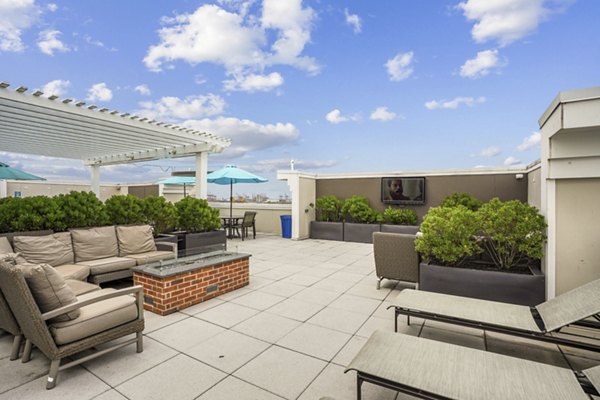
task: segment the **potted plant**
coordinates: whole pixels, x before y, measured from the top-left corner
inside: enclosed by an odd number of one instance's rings
[[[155,242],[170,242],[177,243],[177,237],[168,233],[173,232],[178,221],[178,216],[176,207],[161,196],[149,196],[142,199],[142,207],[145,221],[152,226]]]
[[[142,224],[146,222],[146,219],[143,211],[143,202],[139,197],[128,194],[129,195],[114,195],[105,201],[105,206],[109,219],[110,225],[123,225]]]
[[[382,219],[381,232],[396,233],[404,233],[415,234],[419,231],[419,227],[417,224],[417,215],[414,210],[389,207],[382,213]]]
[[[316,199],[315,210],[315,221],[311,221],[310,228],[310,237],[314,239],[336,240],[343,241],[343,224],[341,218],[341,210],[343,203],[335,196],[332,195],[328,196],[322,196]]]
[[[54,199],[46,196],[36,196],[24,198],[5,198],[0,200],[0,236],[4,236],[11,240],[13,236],[32,235],[45,235],[53,233],[53,231],[60,231],[65,230],[64,215]]]
[[[178,215],[178,221],[177,225],[180,231],[178,235],[182,237],[180,251],[180,255],[185,256],[217,250],[226,249],[226,236],[225,231],[219,229],[221,224],[220,221],[219,210],[209,206],[207,200],[191,197],[187,197],[175,203]]]
[[[368,243],[372,243],[372,236],[373,232],[379,232],[382,219],[381,214],[371,207],[367,198],[362,196],[353,196],[345,201],[342,208],[342,214],[344,217],[344,241]]]
[[[543,246],[546,239],[545,231],[546,225],[543,218],[535,208],[517,200],[502,202],[496,198],[474,210],[460,204],[450,207],[441,207],[431,208],[421,224],[422,235],[416,239],[415,246],[424,261],[420,265],[420,289],[449,294],[524,305],[535,305],[545,301],[545,278],[539,268],[539,262],[543,255]]]
[[[67,229],[76,228],[84,228],[107,225],[109,222],[109,218],[104,203],[98,199],[94,193],[90,192],[80,192],[72,191],[67,194],[61,194],[55,197],[55,199],[59,207],[64,214],[64,223]]]

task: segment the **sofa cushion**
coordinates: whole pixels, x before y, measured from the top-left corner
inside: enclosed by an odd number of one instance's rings
[[[157,250],[154,240],[151,225],[138,225],[136,226],[118,226],[116,227],[119,249],[119,256],[123,257],[132,254],[146,253]]]
[[[70,231],[72,236],[73,246],[75,254],[75,262],[78,263],[82,261],[94,260],[103,258],[114,257],[118,256],[118,246],[116,234],[114,225],[105,227],[99,227],[87,229],[74,229]]]
[[[95,291],[100,290],[100,286],[90,283],[78,280],[67,279],[66,283],[76,296],[78,296]]]
[[[6,237],[0,237],[0,254],[12,253],[14,252],[12,247],[10,243]]]
[[[26,264],[27,260],[18,253],[17,253],[7,252],[9,253],[0,254],[0,260],[1,260],[13,265],[18,264]]]
[[[163,260],[173,259],[175,255],[173,251],[153,251],[145,253],[137,254],[132,254],[125,257],[127,258],[134,259],[138,265],[142,265]]]
[[[21,270],[32,294],[42,314],[73,303],[77,301],[76,296],[59,273],[51,266],[47,264],[18,264],[15,266]],[[79,309],[53,318],[49,322],[67,321],[75,319],[79,316]]]
[[[118,297],[105,300],[85,306],[81,308],[79,317],[74,320],[54,323],[50,325],[50,331],[57,345],[62,345],[76,341],[107,330],[137,319],[138,315],[138,310],[135,296],[124,295]],[[80,301],[108,293],[116,289],[102,289],[77,297]]]
[[[47,264],[55,266],[74,262],[74,258],[73,249],[71,241],[71,236],[69,232],[60,232],[55,234],[39,236],[15,236],[13,239],[13,245],[14,249],[27,259],[28,262],[36,264]]]
[[[110,258],[99,259],[81,262],[76,265],[84,265],[90,267],[90,275],[97,275],[110,272],[117,271],[130,268],[136,265],[136,261],[130,258],[118,257],[108,257]]]
[[[54,267],[63,277],[66,280],[78,280],[83,281],[87,280],[87,279],[90,274],[90,270],[89,266],[80,264],[66,264]]]

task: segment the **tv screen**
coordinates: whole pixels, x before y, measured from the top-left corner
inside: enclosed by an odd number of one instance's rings
[[[382,179],[381,190],[382,202],[386,204],[425,204],[425,177],[386,177]]]

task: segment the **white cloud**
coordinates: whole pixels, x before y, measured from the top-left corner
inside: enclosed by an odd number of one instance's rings
[[[41,90],[47,96],[55,95],[58,96],[63,96],[71,85],[70,81],[66,80],[54,80],[45,84]]]
[[[314,59],[301,55],[310,38],[314,12],[310,7],[303,8],[300,0],[263,0],[262,14],[248,15],[252,2],[221,1],[222,5],[233,6],[233,13],[217,5],[203,5],[190,14],[180,14],[170,18],[163,18],[163,27],[158,31],[160,42],[150,47],[144,60],[145,65],[152,71],[160,71],[165,63],[171,63],[177,60],[183,60],[193,65],[204,62],[208,62],[223,65],[229,73],[236,73],[248,69],[259,72],[267,66],[279,64],[293,66],[316,74],[320,69]]]
[[[497,50],[486,50],[484,51],[478,52],[475,58],[467,60],[460,68],[460,73],[461,77],[476,78],[482,77],[489,74],[492,69],[501,67],[502,66],[499,59]]]
[[[55,51],[60,52],[67,52],[71,50],[70,47],[63,43],[59,38],[62,33],[57,30],[45,30],[40,32],[38,36],[37,45],[41,52],[48,55],[53,56]]]
[[[278,72],[274,72],[267,75],[252,74],[239,76],[239,75],[234,76],[233,79],[223,81],[225,91],[243,91],[248,92],[265,91],[269,91],[280,86],[285,82],[283,78]]]
[[[532,134],[524,139],[522,143],[517,146],[517,150],[522,152],[531,149],[540,145],[541,139],[541,133],[539,132],[533,132]]]
[[[107,87],[106,83],[102,82],[103,83],[97,83],[91,86],[88,90],[88,95],[87,100],[92,101],[98,101],[107,102],[112,100],[113,94],[111,90]]]
[[[176,97],[164,97],[156,102],[148,101],[140,103],[141,109],[135,112],[146,117],[161,120],[165,120],[170,121],[178,119],[186,119],[199,118],[221,114],[224,110],[226,105],[225,101],[221,96],[210,94],[205,95],[189,96],[183,99]]]
[[[389,111],[387,107],[378,107],[371,113],[370,118],[372,120],[385,121],[389,121],[395,119],[397,115],[396,113]]]
[[[361,33],[362,29],[362,25],[360,17],[356,14],[350,14],[348,10],[349,9],[344,9],[344,13],[346,21],[346,24],[352,28],[355,34]]]
[[[504,165],[506,166],[510,166],[520,164],[521,162],[520,160],[512,156],[508,156],[504,161]]]
[[[58,9],[58,5],[54,3],[48,3],[46,7],[48,11],[52,12],[56,12]]]
[[[339,109],[335,109],[327,113],[325,117],[327,121],[333,124],[338,124],[344,122],[352,121],[356,121],[360,120],[358,115],[346,116],[342,115],[340,110]]]
[[[500,148],[496,146],[491,146],[486,148],[485,148],[480,151],[479,155],[483,157],[493,157],[499,155],[501,152],[501,148]]]
[[[41,11],[36,5],[34,0],[15,0],[7,1],[0,1],[0,51],[13,52],[19,52],[23,51],[25,47],[21,39],[23,31],[31,27],[36,21],[41,13]]]
[[[574,1],[570,0],[468,0],[458,4],[458,8],[462,10],[465,17],[470,21],[475,22],[471,32],[474,40],[479,43],[496,40],[501,46],[505,46],[528,35],[536,29],[538,25],[552,13],[561,11]]]
[[[249,152],[278,146],[296,142],[299,136],[299,130],[291,123],[284,123],[262,124],[249,120],[230,117],[218,117],[214,119],[188,120],[182,123],[183,126],[192,128],[232,139],[232,145],[224,151],[223,157],[239,157],[244,155]]]
[[[457,97],[451,100],[433,100],[425,103],[425,107],[430,110],[439,109],[456,109],[461,105],[465,105],[471,107],[477,104],[485,103],[486,99],[485,97],[474,98],[472,97]]]
[[[404,53],[399,53],[394,57],[386,62],[385,66],[389,75],[391,81],[400,81],[408,78],[413,72],[412,62],[413,62],[414,55],[412,51]]]
[[[84,35],[83,38],[86,43],[90,45],[94,46],[113,52],[118,51],[118,49],[114,47],[107,47],[102,41],[95,39],[88,35]]]
[[[140,84],[134,88],[134,91],[144,96],[149,96],[151,95],[151,91],[147,84]]]
[[[259,160],[252,164],[239,166],[246,170],[259,173],[274,172],[278,170],[290,170],[290,163],[291,159],[269,159],[265,160]],[[311,170],[327,168],[334,166],[339,163],[335,160],[310,160],[294,159],[294,167],[298,170]]]

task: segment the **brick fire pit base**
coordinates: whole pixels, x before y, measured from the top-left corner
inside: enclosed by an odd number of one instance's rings
[[[134,284],[144,286],[144,309],[160,315],[166,315],[183,309],[245,286],[249,283],[249,254],[239,254],[230,260],[220,261],[209,263],[201,261],[190,263],[170,269],[164,268],[138,267],[134,268],[133,278]]]

